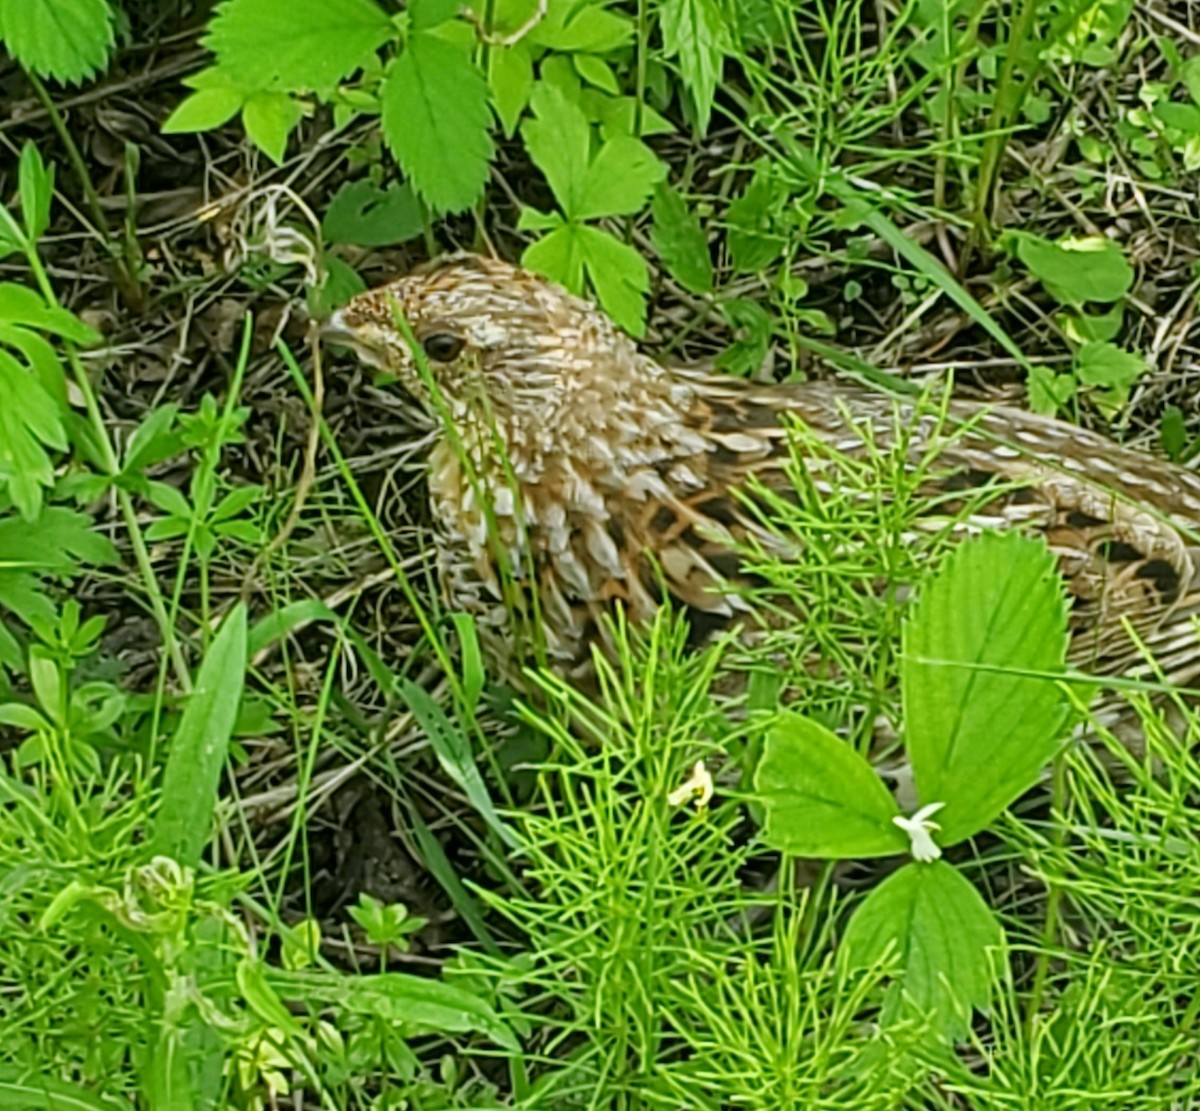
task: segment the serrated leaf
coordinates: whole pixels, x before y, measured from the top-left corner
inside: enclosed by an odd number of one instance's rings
[[[699,220],[678,192],[665,183],[660,183],[655,191],[651,207],[653,222],[651,240],[668,272],[688,291],[699,294],[711,292],[713,285],[713,267],[707,241]]]
[[[1055,243],[1040,236],[1024,232],[1009,232],[1016,255],[1037,279],[1063,304],[1108,303],[1117,301],[1129,291],[1133,281],[1133,272],[1118,244],[1102,236],[1068,239]]]
[[[163,124],[161,129],[165,134],[198,132],[212,130],[230,121],[245,104],[247,94],[243,91],[229,86],[221,88],[200,89],[187,96],[175,109]]]
[[[747,374],[759,369],[767,356],[774,330],[771,316],[761,305],[754,301],[739,298],[723,302],[720,307],[723,314],[735,331],[735,341],[719,355],[716,361],[718,366],[735,374]]]
[[[717,86],[723,66],[728,35],[721,12],[714,0],[664,0],[659,10],[665,57],[678,57],[681,74],[695,105],[698,129],[702,133],[707,129]]]
[[[890,956],[896,960],[897,983],[889,990],[883,1013],[884,1025],[909,1017],[927,1017],[935,1034],[954,1039],[967,1034],[972,1009],[984,1009],[988,1005],[999,962],[1003,961],[1004,933],[996,917],[975,888],[953,868],[941,860],[926,864],[910,864],[895,872],[871,892],[853,914],[842,942],[840,958],[849,970],[874,968]]]
[[[207,651],[171,743],[163,779],[161,803],[149,845],[151,855],[167,855],[186,866],[195,867],[211,835],[212,816],[216,801],[218,784],[240,704],[246,669],[247,612],[244,603],[238,603],[227,615]]]
[[[585,284],[582,253],[578,240],[578,225],[561,224],[557,228],[525,249],[521,258],[521,264],[526,268],[540,273],[559,283],[572,292],[581,295],[585,292]]]
[[[437,211],[453,213],[466,209],[482,194],[493,149],[489,131],[488,91],[486,81],[463,48],[433,34],[412,34],[404,53],[389,67],[381,93],[381,119],[385,140],[417,193]]]
[[[1075,395],[1077,390],[1077,382],[1072,374],[1057,374],[1045,366],[1035,366],[1030,370],[1026,384],[1031,408],[1036,412],[1046,415],[1053,415],[1060,411]]]
[[[329,88],[361,67],[396,31],[386,13],[372,0],[235,0],[226,0],[212,17],[203,44],[217,56],[220,68],[249,89],[272,89],[278,91],[300,91]]]
[[[903,854],[909,849],[908,837],[891,820],[900,814],[896,802],[867,761],[854,749],[818,723],[796,714],[781,713],[768,735],[754,782],[757,796],[767,814],[763,840],[773,848],[798,855],[822,859],[860,858]]]
[[[1009,804],[1033,784],[1058,747],[1067,718],[1067,701],[1055,680],[1018,672],[1064,673],[1068,643],[1067,612],[1062,579],[1056,561],[1043,542],[1015,533],[987,533],[960,544],[921,588],[917,601],[904,626],[901,679],[907,747],[921,804],[946,803],[937,816],[942,832],[938,842],[946,847],[987,827]]]
[[[322,224],[322,234],[327,242],[372,247],[387,246],[400,243],[419,234],[424,226],[422,208],[408,183],[391,183],[384,189],[367,179],[342,184],[331,200]]]
[[[0,37],[13,57],[25,68],[36,74],[69,83],[80,82],[94,75],[106,65],[115,40],[111,7],[106,0],[4,0],[0,5]]]
[[[528,104],[534,85],[533,65],[529,47],[522,41],[510,47],[495,47],[489,56],[489,81],[493,106],[506,136],[511,138],[515,132],[521,115]]]
[[[639,252],[627,244],[621,242],[607,232],[594,227],[575,225],[585,272],[601,306],[619,327],[638,338],[644,333],[646,318],[646,295],[649,289],[649,270],[645,260]]]
[[[785,194],[784,188],[768,174],[760,169],[755,174],[743,194],[730,203],[726,216],[728,227],[727,240],[732,263],[737,270],[747,273],[759,272],[777,260],[782,253],[784,240],[776,228],[776,219]]]
[[[282,164],[289,134],[303,116],[303,108],[288,93],[272,91],[256,91],[247,98],[242,110],[242,121],[248,138],[277,165]]]
[[[665,177],[666,167],[642,141],[630,136],[618,135],[603,144],[590,161],[584,174],[573,207],[563,209],[569,218],[587,220],[637,213],[643,208],[655,185]]]
[[[53,166],[47,167],[34,143],[26,142],[22,149],[19,162],[19,193],[27,237],[32,241],[38,240],[49,227],[51,206],[53,197],[54,171]]]
[[[0,323],[0,344],[13,348],[21,354],[38,381],[60,406],[66,409],[68,401],[65,373],[60,359],[53,346],[38,332],[26,327],[4,323]]]

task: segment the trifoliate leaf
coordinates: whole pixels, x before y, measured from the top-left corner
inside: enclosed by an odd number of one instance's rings
[[[653,222],[651,239],[666,269],[685,289],[698,294],[711,292],[713,285],[713,267],[707,241],[698,218],[677,191],[661,182],[656,189],[651,207]]]
[[[617,135],[602,145],[591,160],[583,177],[575,205],[564,212],[572,219],[586,220],[637,213],[643,208],[655,185],[665,177],[666,167],[641,140],[625,135]]]
[[[424,223],[421,207],[410,185],[393,181],[384,189],[368,179],[344,183],[331,200],[322,225],[322,233],[327,242],[371,247],[386,246],[402,242],[419,234]]]
[[[441,25],[455,16],[462,7],[458,0],[410,0],[407,9],[411,28],[418,31],[432,28]]]
[[[1047,415],[1055,415],[1076,395],[1078,383],[1072,374],[1057,374],[1045,366],[1035,366],[1030,369],[1026,385],[1031,409],[1036,412]]]
[[[707,129],[717,85],[722,71],[728,37],[722,14],[715,0],[664,0],[659,9],[665,57],[677,57],[684,82],[694,101],[698,128],[701,134]]]
[[[203,44],[217,56],[220,68],[248,88],[296,91],[329,88],[355,71],[396,32],[387,14],[371,0],[224,0],[211,21]]]
[[[1014,244],[1017,257],[1054,297],[1064,304],[1107,303],[1117,301],[1129,291],[1133,281],[1133,271],[1117,243],[1101,236],[1067,239],[1055,243],[1032,233],[1012,231],[1006,240]]]
[[[908,848],[908,838],[891,820],[900,814],[895,800],[867,761],[847,743],[816,722],[796,714],[783,713],[769,733],[755,779],[755,789],[767,815],[763,841],[781,851],[821,859],[840,859],[884,856],[904,853]]]
[[[94,75],[106,65],[114,42],[113,13],[107,0],[0,0],[0,36],[11,55],[25,68],[36,74],[67,83],[80,82]]]
[[[381,94],[382,111],[381,120],[386,142],[418,194],[439,212],[458,212],[470,206],[482,193],[493,148],[489,132],[488,90],[485,79],[463,48],[435,35],[413,34],[403,54],[388,69]]]
[[[728,227],[727,242],[734,267],[742,272],[751,273],[760,272],[779,258],[785,241],[776,226],[778,214],[786,196],[784,187],[760,167],[743,193],[730,203],[726,216]]]
[[[718,366],[735,374],[749,374],[761,368],[767,356],[774,330],[771,316],[760,304],[752,300],[739,298],[721,303],[721,311],[735,331],[735,341],[719,355],[716,361]]]
[[[967,1033],[972,1009],[986,1009],[997,974],[1003,969],[1005,934],[993,912],[970,882],[945,862],[923,864],[911,864],[894,873],[871,892],[855,911],[844,936],[839,956],[848,970],[876,967],[891,955],[896,961],[897,982],[889,989],[882,1016],[884,1025],[908,1018],[929,1019],[933,1033],[956,1040]]]
[[[262,90],[251,93],[242,109],[242,120],[248,138],[277,165],[283,162],[288,137],[291,131],[303,116],[303,108],[288,93],[275,91]]]
[[[1066,601],[1058,563],[1042,541],[1014,533],[988,533],[961,543],[923,585],[904,628],[901,679],[907,747],[921,804],[946,803],[936,817],[943,831],[939,842],[946,847],[987,827],[1016,798],[1035,783],[1043,767],[1057,750],[1067,719],[1067,702],[1053,676],[1064,674],[1068,642]]]

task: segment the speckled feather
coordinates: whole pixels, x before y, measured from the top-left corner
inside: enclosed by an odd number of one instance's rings
[[[551,660],[568,672],[584,669],[603,614],[619,600],[636,622],[649,617],[661,600],[661,586],[708,622],[731,619],[743,602],[717,584],[738,574],[733,543],[751,538],[778,545],[734,493],[753,475],[767,487],[785,488],[789,415],[841,450],[854,452],[868,434],[880,445],[893,440],[897,426],[915,422],[910,455],[919,459],[937,434],[936,417],[908,415],[902,402],[846,384],[761,385],[662,367],[641,353],[599,310],[544,279],[498,261],[456,254],[355,298],[329,322],[330,336],[353,347],[365,362],[392,373],[426,410],[434,404],[393,313],[397,305],[420,342],[452,357],[427,363],[446,408],[431,459],[430,488],[444,585],[450,605],[476,614],[487,655],[510,678],[523,653],[514,640],[514,610],[541,624]],[[1043,534],[1057,555],[1072,599],[1073,659],[1102,673],[1122,674],[1138,657],[1121,621],[1128,618],[1173,680],[1189,683],[1200,670],[1200,652],[1191,618],[1200,612],[1200,477],[1068,424],[1014,409],[954,401],[946,416],[965,430],[936,440],[940,469],[963,489],[1003,483],[985,507],[986,518]],[[505,579],[522,584],[505,598]]]

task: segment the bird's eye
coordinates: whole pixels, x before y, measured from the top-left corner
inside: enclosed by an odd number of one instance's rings
[[[460,337],[446,333],[434,333],[422,338],[422,346],[425,353],[432,360],[443,363],[452,361],[462,352],[466,342]]]

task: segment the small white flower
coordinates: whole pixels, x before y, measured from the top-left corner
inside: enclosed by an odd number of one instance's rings
[[[693,800],[698,810],[706,807],[713,797],[714,791],[713,779],[703,760],[696,762],[688,779],[668,795],[668,804],[674,807],[683,805]]]
[[[922,807],[910,817],[898,815],[892,819],[893,823],[907,833],[911,842],[911,855],[917,862],[932,862],[942,856],[942,851],[930,836],[930,831],[941,829],[940,825],[930,820],[931,816],[945,806],[945,802],[935,802]]]

